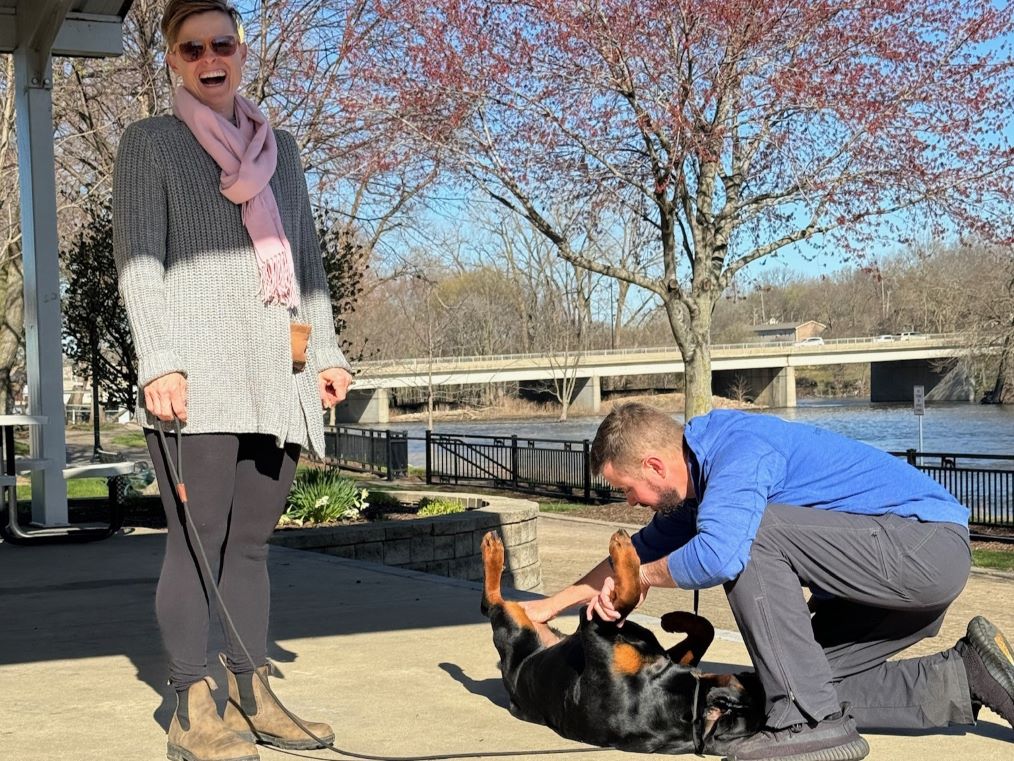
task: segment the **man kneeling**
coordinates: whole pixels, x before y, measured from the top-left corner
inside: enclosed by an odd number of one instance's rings
[[[983,704],[1014,725],[1014,661],[1008,641],[986,618],[976,617],[954,647],[934,655],[887,662],[888,657],[939,631],[947,608],[964,588],[970,568],[967,510],[937,483],[895,456],[825,430],[764,415],[718,409],[680,426],[666,412],[635,402],[617,407],[600,425],[591,450],[593,470],[626,494],[628,503],[649,506],[657,514],[632,540],[641,561],[641,600],[651,586],[699,589],[722,584],[766,695],[766,728],[730,748],[729,760],[859,761],[870,749],[856,729],[922,729],[972,723]],[[546,622],[573,605],[591,601],[590,610],[610,621],[622,618],[611,604],[612,579],[607,559],[571,586],[546,599],[523,604],[533,622]],[[808,605],[800,585],[812,590]]]

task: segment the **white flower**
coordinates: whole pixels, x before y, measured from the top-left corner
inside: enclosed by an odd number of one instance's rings
[[[330,499],[328,495],[324,495],[315,502],[314,507],[317,508],[321,508],[329,503]]]

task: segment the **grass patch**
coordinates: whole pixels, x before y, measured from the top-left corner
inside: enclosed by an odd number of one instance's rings
[[[146,448],[146,441],[143,432],[134,430],[135,431],[122,431],[113,434],[110,438],[111,443],[116,447],[127,448]]]
[[[424,497],[419,502],[419,508],[417,514],[422,517],[429,517],[459,513],[464,512],[466,508],[463,503],[459,500],[451,498],[431,497]]]
[[[588,505],[583,503],[576,503],[554,502],[542,501],[539,506],[541,512],[554,513],[565,513],[577,511],[588,508]]]
[[[973,565],[980,568],[986,568],[990,569],[1014,572],[1014,552],[1010,552],[984,549],[972,549],[972,555]]]
[[[68,498],[107,498],[109,493],[106,478],[85,478],[67,480]],[[32,491],[30,483],[19,483],[17,489],[18,501],[30,501]]]

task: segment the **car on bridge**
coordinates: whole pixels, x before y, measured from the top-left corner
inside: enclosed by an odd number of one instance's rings
[[[811,336],[794,343],[795,346],[803,347],[808,346],[821,346],[825,343],[823,338],[819,336]]]
[[[908,331],[898,334],[898,341],[917,340],[928,338],[925,334],[913,331]]]
[[[879,342],[891,342],[895,341],[895,336],[892,334],[883,334],[874,338],[874,341]]]

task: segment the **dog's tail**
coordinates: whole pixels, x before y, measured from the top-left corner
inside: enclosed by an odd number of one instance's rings
[[[501,578],[504,566],[505,557],[503,544],[495,531],[489,531],[484,535],[481,546],[484,574],[484,585],[481,606],[482,615],[488,616],[491,608],[503,605],[504,601],[501,592]]]

